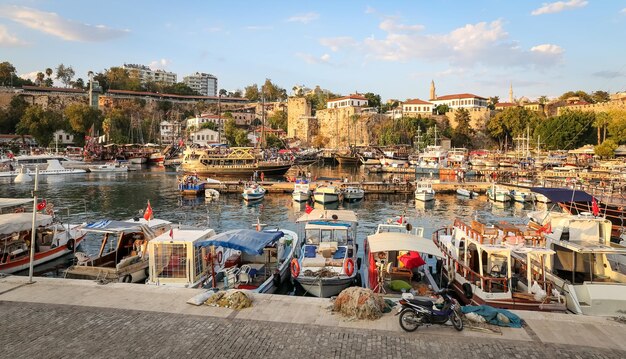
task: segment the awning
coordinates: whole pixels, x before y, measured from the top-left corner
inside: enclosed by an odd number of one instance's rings
[[[317,220],[336,221],[353,222],[357,222],[358,220],[355,213],[353,211],[345,210],[332,210],[314,209],[310,213],[302,215],[301,217],[297,219],[297,222],[305,222]]]
[[[0,198],[0,209],[3,208],[11,207],[33,202],[33,198]]]
[[[0,216],[0,234],[11,234],[16,232],[32,230],[32,212],[30,213],[13,213],[5,214]],[[36,216],[36,227],[50,225],[53,221],[53,216],[38,213]]]
[[[237,230],[232,230],[221,233],[206,240],[195,243],[195,247],[205,247],[212,246],[228,248],[239,250],[248,254],[255,255],[263,254],[263,249],[269,244],[274,242],[285,235],[282,231],[260,232],[252,230],[242,229]]]
[[[566,188],[552,188],[536,187],[532,187],[531,190],[537,193],[543,194],[553,202],[591,202],[593,197],[589,194],[583,191],[578,190],[574,190]]]
[[[135,232],[142,232],[143,225],[139,223],[134,223],[122,221],[108,220],[101,220],[95,222],[84,224],[81,229],[88,232],[115,233],[124,232],[130,233]]]
[[[373,253],[377,252],[398,251],[412,251],[426,254],[430,254],[437,257],[443,258],[443,254],[435,244],[433,241],[422,237],[406,233],[385,232],[367,236],[369,251]]]

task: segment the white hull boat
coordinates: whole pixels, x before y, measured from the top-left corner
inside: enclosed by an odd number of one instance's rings
[[[487,190],[487,195],[489,199],[498,202],[509,202],[511,199],[510,193],[506,190],[496,186],[493,186]]]
[[[47,169],[39,171],[39,175],[60,175],[77,174],[86,173],[86,170],[82,169],[67,169],[62,166],[58,160],[54,159],[48,161]],[[1,172],[0,177],[11,177],[19,175],[19,171],[11,171],[9,172]],[[35,170],[26,169],[26,173],[31,176],[35,176]]]
[[[301,202],[308,201],[310,197],[311,193],[308,181],[307,181],[303,179],[297,179],[294,185],[294,189],[292,195],[292,197],[294,201]]]
[[[266,191],[261,185],[257,184],[253,184],[245,187],[243,191],[242,196],[245,201],[254,201],[263,199],[266,192]]]
[[[364,196],[365,191],[361,188],[357,187],[348,187],[343,190],[343,195],[344,201],[350,202],[354,202],[362,200]]]
[[[520,203],[530,202],[534,202],[535,200],[535,195],[531,192],[527,191],[513,190],[510,193],[511,198],[516,202],[522,202]]]
[[[315,189],[314,194],[314,198],[316,202],[324,204],[329,203],[338,202],[340,192],[337,187],[329,185],[320,185]]]
[[[215,200],[219,199],[220,195],[220,194],[217,190],[213,189],[205,189],[205,198],[209,200]]]
[[[309,200],[310,196],[310,192],[293,191],[295,192],[292,193],[292,197],[294,201],[300,202],[304,202]]]
[[[416,189],[414,193],[414,197],[416,201],[421,201],[425,202],[429,201],[434,200],[435,191],[432,188],[432,183],[425,181],[418,181],[416,184]]]
[[[456,191],[457,194],[465,197],[469,197],[470,199],[475,198],[476,198],[480,195],[476,192],[475,192],[468,190],[464,188],[458,188]]]
[[[129,169],[128,166],[119,164],[120,163],[107,163],[102,165],[94,166],[89,167],[90,172],[104,173],[113,172],[128,172]]]

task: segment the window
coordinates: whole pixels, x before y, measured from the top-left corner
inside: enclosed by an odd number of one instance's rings
[[[70,140],[70,135],[66,135],[66,140]]]
[[[58,139],[61,140],[63,139],[63,137],[60,133],[60,135],[58,135]]]

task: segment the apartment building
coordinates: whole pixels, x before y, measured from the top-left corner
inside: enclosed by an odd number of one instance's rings
[[[197,72],[194,74],[183,77],[183,82],[193,90],[204,96],[217,96],[218,92],[218,88],[217,77],[211,74]]]
[[[143,65],[133,64],[125,64],[121,67],[128,71],[130,76],[133,77],[138,78],[142,84],[149,82],[154,82],[163,83],[167,85],[174,85],[177,81],[177,76],[175,73],[162,70],[153,70],[147,66]]]

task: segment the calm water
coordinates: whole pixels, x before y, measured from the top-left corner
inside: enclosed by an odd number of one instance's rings
[[[66,223],[81,223],[104,219],[124,220],[141,214],[149,200],[153,209],[155,217],[186,225],[208,226],[218,232],[240,228],[251,228],[258,220],[269,225],[296,230],[295,220],[304,212],[305,204],[294,203],[289,194],[269,194],[262,202],[247,205],[238,194],[223,194],[216,202],[205,202],[204,197],[192,198],[180,198],[177,189],[177,174],[168,168],[152,167],[126,173],[91,173],[75,175],[40,177],[39,196],[54,204],[60,219]],[[415,202],[410,195],[366,195],[365,199],[357,203],[348,203],[329,208],[355,210],[359,218],[359,243],[366,236],[374,232],[377,225],[393,217],[403,215],[415,226],[425,227],[425,237],[430,237],[433,230],[451,224],[455,218],[470,219],[476,216],[489,222],[505,219],[518,223],[524,222],[526,212],[534,209],[532,205],[491,203],[487,201],[486,196],[471,200],[455,195],[438,194],[431,203]],[[370,175],[358,168],[327,167],[311,167],[312,176],[364,178],[371,180],[381,180],[383,175]],[[9,179],[3,177],[0,181],[0,197],[30,197],[34,184],[15,184]],[[100,236],[92,236],[81,244],[81,250],[91,254],[98,253]],[[64,266],[70,258],[66,258],[51,266]]]

